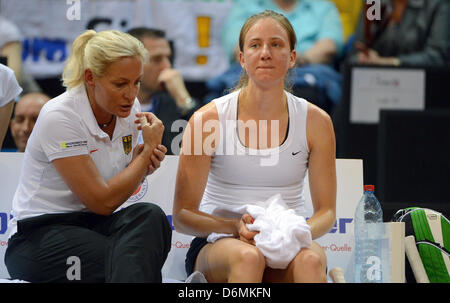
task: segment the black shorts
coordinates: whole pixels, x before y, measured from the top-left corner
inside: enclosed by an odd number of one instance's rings
[[[196,260],[199,253],[202,248],[208,243],[206,238],[196,237],[191,241],[190,247],[186,255],[185,263],[185,267],[187,275],[188,276],[189,276],[193,273]]]

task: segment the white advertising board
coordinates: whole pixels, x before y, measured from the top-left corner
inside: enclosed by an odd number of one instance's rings
[[[337,175],[337,222],[330,232],[317,240],[326,252],[328,260],[328,269],[343,267],[346,281],[351,282],[353,271],[352,261],[354,248],[353,229],[353,216],[356,205],[363,193],[363,177],[362,160],[356,160],[338,159],[336,163]],[[169,221],[172,222],[172,206],[178,162],[178,156],[166,156],[159,169],[145,180],[143,184],[123,206],[124,207],[136,202],[151,202],[159,205],[167,215]],[[0,189],[2,193],[0,199],[0,278],[9,278],[8,273],[4,264],[4,254],[7,247],[7,224],[10,218],[11,202],[18,182],[23,153],[0,153]],[[179,280],[184,280],[186,276],[184,265],[185,256],[193,236],[178,233],[174,230],[172,236],[172,247],[162,271],[164,278]],[[308,214],[312,216],[312,208],[308,180],[305,180],[305,191]]]

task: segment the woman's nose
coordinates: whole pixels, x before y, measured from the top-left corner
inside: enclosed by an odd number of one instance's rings
[[[266,60],[271,58],[271,54],[269,45],[265,44],[264,44],[261,49],[261,58],[262,60]]]
[[[127,100],[134,100],[136,97],[138,93],[139,87],[139,85],[130,84],[127,89],[124,96]]]

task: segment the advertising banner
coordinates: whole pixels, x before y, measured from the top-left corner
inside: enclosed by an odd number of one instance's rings
[[[336,163],[337,177],[337,208],[336,223],[329,233],[316,240],[325,250],[328,260],[328,268],[341,267],[344,271],[346,281],[351,282],[353,273],[352,259],[354,252],[353,221],[354,212],[357,204],[363,193],[363,179],[362,160],[356,160],[338,159]],[[166,214],[169,221],[174,229],[172,222],[172,208],[178,162],[178,156],[166,156],[159,169],[153,174],[148,177],[130,198],[120,209],[136,202],[151,202],[159,205]],[[2,193],[0,199],[0,278],[8,278],[9,275],[4,264],[4,254],[7,248],[8,234],[7,226],[10,219],[10,213],[12,200],[18,182],[23,155],[22,153],[0,153],[0,189]],[[183,281],[186,277],[184,262],[186,253],[189,248],[192,236],[179,233],[173,230],[172,239],[172,247],[162,271],[164,278]],[[309,181],[305,179],[305,193],[307,213],[307,217],[312,216],[313,210],[309,190]]]

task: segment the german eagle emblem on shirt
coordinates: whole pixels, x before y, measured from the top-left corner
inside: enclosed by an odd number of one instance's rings
[[[127,155],[131,152],[132,148],[132,135],[122,136],[122,141],[125,154]]]

